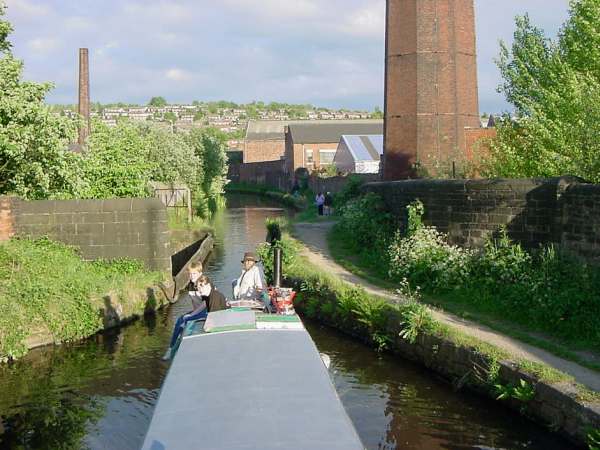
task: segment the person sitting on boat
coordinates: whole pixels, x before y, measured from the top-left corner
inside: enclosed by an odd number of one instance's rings
[[[223,310],[227,308],[226,303],[227,301],[224,295],[212,284],[210,280],[206,275],[202,275],[199,280],[199,284],[202,291],[202,298],[206,305],[206,308],[209,313]],[[205,294],[208,292],[208,295]]]
[[[192,300],[193,310],[178,317],[174,328],[169,347],[161,359],[168,360],[172,357],[172,351],[188,322],[197,320],[206,319],[208,312],[207,307],[207,303],[213,290],[209,279],[205,275],[201,275],[194,281],[192,281],[192,267],[190,267],[190,281],[195,287],[197,291],[191,291],[190,296],[193,292]]]
[[[188,269],[188,283],[184,289],[185,293],[183,295],[179,300],[185,300],[189,298],[191,302],[194,310],[203,305],[202,300],[197,288],[198,281],[203,274],[203,266],[201,262],[197,261],[191,263]]]
[[[264,274],[260,267],[257,263],[257,259],[253,253],[248,252],[244,254],[242,262],[243,268],[240,277],[234,282],[233,289],[234,298],[237,300],[260,300],[263,292],[267,286]]]

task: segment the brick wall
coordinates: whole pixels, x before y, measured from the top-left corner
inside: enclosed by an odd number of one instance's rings
[[[311,190],[315,193],[321,192],[325,193],[328,192],[335,194],[339,192],[345,187],[349,180],[349,177],[345,176],[339,176],[326,178],[322,178],[315,176],[310,176],[308,182],[308,184]],[[379,174],[353,174],[352,178],[360,178],[365,183],[379,181],[380,177]]]
[[[281,160],[277,161],[272,161],[257,163],[239,164],[239,176],[238,178],[239,182],[266,185],[282,190],[288,190],[291,185],[289,178],[285,170],[285,160]]]
[[[486,237],[498,232],[505,225],[511,238],[529,248],[534,248],[542,244],[557,243],[583,257],[600,260],[600,185],[587,185],[572,176],[554,179],[490,180],[418,180],[372,183],[363,186],[364,190],[378,193],[382,196],[389,210],[402,220],[406,220],[406,206],[418,198],[425,204],[425,224],[436,226],[440,231],[446,232],[453,243],[474,247],[482,247]]]
[[[14,225],[13,232],[18,235],[36,237],[47,236],[55,240],[79,247],[83,258],[89,260],[128,257],[143,260],[150,268],[158,270],[171,270],[169,236],[166,209],[158,199],[69,200],[44,201],[24,201],[11,197],[12,209],[10,215]],[[6,197],[0,197],[0,205],[6,205]]]
[[[262,162],[267,161],[278,161],[285,153],[285,140],[264,140],[262,141],[246,141],[243,156],[243,162],[246,163]]]
[[[12,212],[14,208],[14,200],[10,197],[0,196],[0,241],[8,239],[14,235],[14,220]]]

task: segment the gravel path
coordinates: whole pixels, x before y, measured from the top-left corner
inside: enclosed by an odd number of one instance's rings
[[[600,373],[554,355],[544,350],[522,342],[499,333],[487,327],[442,311],[431,309],[433,315],[436,319],[453,327],[468,335],[475,337],[505,350],[517,357],[544,363],[574,377],[576,381],[596,391],[600,391]],[[348,271],[333,261],[327,243],[327,234],[333,225],[333,222],[299,223],[294,226],[294,235],[305,244],[302,253],[313,264],[351,284],[359,285],[369,293],[395,301],[401,301],[401,298],[393,293],[372,284]]]

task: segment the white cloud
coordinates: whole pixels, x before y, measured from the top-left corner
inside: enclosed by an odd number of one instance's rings
[[[33,18],[42,16],[46,16],[50,11],[50,10],[46,5],[40,4],[42,2],[31,2],[27,0],[5,0],[5,2],[11,15],[17,15],[22,17]]]
[[[263,0],[259,2],[252,0],[222,0],[222,3],[227,6],[232,10],[239,12],[243,12],[257,19],[267,21],[280,21],[289,19],[302,20],[317,17],[322,11],[322,4],[315,0]]]
[[[55,38],[36,38],[27,42],[27,47],[32,51],[36,53],[41,53],[43,54],[52,52],[58,49],[60,45],[60,41]]]
[[[169,68],[165,73],[166,78],[172,81],[179,82],[185,82],[191,80],[192,76],[190,73],[185,70],[177,68]]]
[[[68,17],[64,20],[64,25],[67,30],[75,32],[88,32],[95,29],[96,27],[95,23],[85,17],[79,16],[74,16]]]
[[[379,38],[383,37],[385,33],[385,2],[381,0],[376,0],[361,8],[352,12],[346,17],[341,29],[345,32],[352,35],[359,36]]]

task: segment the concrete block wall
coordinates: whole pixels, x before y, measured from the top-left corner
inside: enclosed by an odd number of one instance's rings
[[[160,200],[154,198],[136,199],[80,200],[59,200],[25,201],[14,198],[0,197],[0,228],[8,229],[6,223],[12,222],[12,234],[34,237],[48,236],[50,238],[79,248],[83,258],[88,260],[105,259],[112,259],[124,257],[140,259],[150,268],[156,270],[171,270],[169,234],[166,209]],[[9,221],[2,219],[8,209],[4,205],[11,205]],[[0,233],[0,239],[10,237],[11,231]]]
[[[364,186],[364,190],[380,194],[389,210],[402,221],[406,221],[406,206],[417,199],[421,200],[425,207],[425,223],[436,227],[441,231],[448,233],[450,241],[456,244],[472,247],[481,247],[487,237],[498,233],[501,227],[505,226],[511,238],[529,248],[535,248],[542,244],[555,243],[585,258],[600,260],[600,186],[584,184],[573,176],[553,179],[523,179],[513,180],[505,179],[483,180],[413,180],[390,182],[370,183]]]

